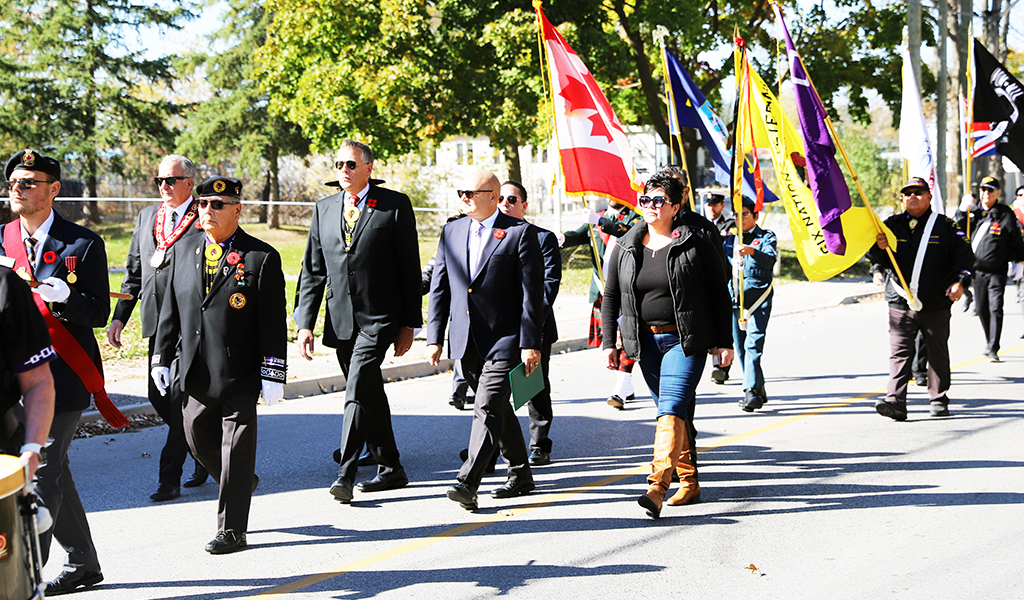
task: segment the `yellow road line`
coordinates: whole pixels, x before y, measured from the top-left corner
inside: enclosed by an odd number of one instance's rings
[[[257,593],[254,597],[275,598],[305,589],[347,573],[365,568],[392,558],[400,556],[509,518],[540,508],[567,500],[588,490],[612,485],[626,478],[646,473],[650,465],[644,464],[610,476],[553,494],[545,496],[543,500],[500,511],[483,517],[472,523],[463,524],[373,555],[347,563],[333,569],[309,576]],[[851,398],[807,411],[698,448],[702,452],[734,444],[754,436],[885,393],[884,387]],[[988,359],[983,356],[955,365],[950,371],[955,371]],[[1024,348],[1022,344],[1009,350],[1013,352]]]

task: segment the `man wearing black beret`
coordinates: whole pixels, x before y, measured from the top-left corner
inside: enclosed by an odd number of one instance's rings
[[[47,585],[45,594],[51,597],[98,584],[103,578],[84,509],[74,483],[67,454],[80,417],[95,393],[97,405],[107,399],[103,387],[101,359],[92,328],[105,326],[110,309],[106,254],[103,240],[92,231],[64,219],[52,207],[60,188],[61,168],[58,161],[33,150],[23,150],[10,157],[5,170],[6,188],[16,220],[2,226],[3,254],[15,260],[14,270],[24,279],[35,282],[36,305],[46,321],[59,358],[50,363],[55,389],[55,412],[45,449],[46,460],[36,472],[40,500],[55,518],[52,529],[39,535],[43,561],[48,559],[51,537],[55,538],[68,553],[63,572]]]
[[[247,234],[239,226],[242,184],[238,179],[214,176],[197,186],[199,221],[206,235],[183,240],[173,246],[173,271],[165,292],[156,334],[151,376],[162,394],[171,383],[170,369],[180,337],[179,376],[181,389],[188,394],[183,411],[185,435],[193,455],[220,484],[217,536],[205,547],[211,554],[226,554],[245,548],[251,496],[259,482],[254,473],[257,437],[256,406],[261,390],[267,406],[277,402],[283,395],[287,338],[284,278],[279,254],[272,246]]]

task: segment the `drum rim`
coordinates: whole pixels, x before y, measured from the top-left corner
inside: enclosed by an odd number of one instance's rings
[[[8,473],[5,475],[0,476],[0,499],[5,498],[21,490],[25,486],[24,468],[18,457],[0,454],[0,473]]]

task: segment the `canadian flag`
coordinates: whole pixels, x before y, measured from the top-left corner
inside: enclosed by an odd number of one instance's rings
[[[595,195],[612,199],[635,209],[637,194],[643,187],[634,169],[630,147],[625,132],[602,91],[584,64],[538,7],[537,11],[545,43],[551,81],[556,134],[567,195]]]

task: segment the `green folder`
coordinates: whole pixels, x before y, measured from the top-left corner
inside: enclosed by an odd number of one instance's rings
[[[521,363],[510,372],[509,376],[512,392],[513,406],[516,411],[528,402],[544,389],[544,382],[542,368],[539,364],[528,378],[525,374],[525,364]]]

